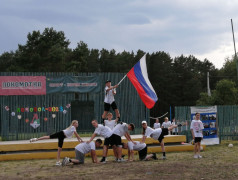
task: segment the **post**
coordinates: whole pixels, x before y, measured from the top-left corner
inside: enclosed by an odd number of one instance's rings
[[[211,96],[210,86],[209,79],[209,72],[207,72],[207,90],[208,96]]]
[[[238,66],[237,55],[236,51],[235,38],[234,36],[233,23],[231,18],[232,33],[233,35],[233,41],[235,54],[234,59],[236,63],[237,75],[237,81],[238,79]]]

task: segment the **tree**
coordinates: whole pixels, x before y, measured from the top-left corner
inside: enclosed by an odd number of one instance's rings
[[[236,84],[232,81],[230,80],[224,79],[216,83],[216,89],[212,91],[212,95],[210,97],[206,94],[208,93],[200,93],[200,98],[197,102],[197,105],[234,105],[238,103],[238,89],[236,88]]]
[[[22,71],[39,72],[55,72],[64,71],[65,63],[65,58],[70,51],[68,47],[70,43],[65,37],[62,31],[57,32],[52,28],[45,28],[42,34],[38,31],[33,31],[32,33],[28,33],[27,37],[28,39],[26,45],[18,45],[18,49],[16,52],[16,65],[22,69]]]

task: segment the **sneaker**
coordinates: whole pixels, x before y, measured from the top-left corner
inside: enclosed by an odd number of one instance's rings
[[[37,141],[37,138],[32,138],[31,140],[30,138],[30,143],[33,142]]]
[[[200,157],[198,155],[194,155],[195,160],[196,159]]]
[[[116,157],[114,161],[117,162],[118,160]]]
[[[61,166],[62,164],[60,161],[56,162],[55,166],[56,165],[57,166]]]
[[[106,163],[106,159],[103,159],[103,157],[100,161],[100,163]]]
[[[162,160],[166,160],[166,156],[162,156]]]
[[[62,162],[62,166],[64,166],[68,164],[69,163],[70,163],[69,159],[71,158],[65,157]]]
[[[118,159],[117,162],[124,162],[126,161],[122,158],[120,159]]]
[[[200,155],[198,155],[198,158],[202,158],[202,156]]]
[[[153,157],[154,160],[158,160],[157,155],[156,157],[156,153],[153,153],[152,159]]]

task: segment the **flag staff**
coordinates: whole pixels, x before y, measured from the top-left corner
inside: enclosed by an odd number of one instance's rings
[[[233,39],[234,47],[235,55],[234,59],[236,64],[237,74],[237,80],[238,78],[238,63],[236,50],[235,39],[234,35],[233,24],[232,20],[231,18],[231,23],[232,29]]]
[[[116,84],[119,86],[122,81],[126,78],[127,74],[119,81],[120,82]],[[145,53],[143,57],[142,58],[147,54]]]

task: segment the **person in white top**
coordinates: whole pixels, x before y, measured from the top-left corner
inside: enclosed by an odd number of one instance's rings
[[[193,138],[195,144],[194,149],[194,158],[202,158],[201,154],[200,156],[200,151],[201,141],[203,138],[203,131],[204,127],[202,121],[200,119],[200,115],[201,114],[197,113],[195,115],[195,120],[192,120],[190,127],[190,128]]]
[[[120,124],[116,125],[114,129],[113,130],[112,141],[112,145],[115,145],[116,147],[116,152],[115,156],[118,162],[124,161],[122,159],[122,144],[121,137],[124,136],[125,136],[127,140],[132,142],[134,143],[131,138],[129,132],[129,131],[133,131],[135,127],[133,123],[129,124],[123,123],[124,124]]]
[[[177,135],[178,133],[178,129],[176,128],[175,127],[172,131],[173,136],[174,135]],[[176,125],[176,121],[175,118],[173,119],[171,124],[174,125]]]
[[[164,121],[162,124],[162,128],[167,128],[171,126],[171,122],[169,120],[167,116],[166,118],[165,116]],[[170,132],[169,130],[169,134],[172,134]]]
[[[84,164],[84,157],[87,153],[91,152],[91,156],[93,164],[94,163],[98,163],[96,152],[96,148],[100,147],[102,143],[102,141],[101,139],[97,139],[96,142],[93,142],[93,141],[89,143],[84,142],[79,144],[75,147],[75,153],[76,157],[75,159],[71,159],[67,157],[64,158],[62,162],[62,166],[64,166],[70,163],[77,164]]]
[[[133,143],[129,141],[128,143],[123,143],[123,148],[128,149],[128,161],[134,161],[134,150],[137,151],[138,151],[139,155],[139,159],[142,160],[147,160],[152,159],[157,160],[156,154],[155,153],[147,155],[147,145],[145,143],[141,143],[138,141],[134,141],[134,143]]]
[[[159,119],[157,117],[153,127],[155,129],[160,128],[160,126]]]
[[[106,119],[106,116],[108,112],[110,109],[111,106],[112,108],[115,112],[116,114],[117,119],[118,117],[118,121],[120,121],[120,114],[115,101],[114,97],[116,94],[116,89],[118,86],[119,85],[111,86],[111,81],[109,80],[107,80],[105,85],[105,89],[104,91],[105,95],[104,102],[104,112],[102,116],[102,124],[104,124],[104,120]]]
[[[98,121],[96,120],[92,120],[92,125],[95,129],[95,130],[91,137],[89,141],[86,142],[89,143],[98,135],[101,136],[105,138],[103,148],[103,157],[101,161],[99,161],[104,163],[106,162],[105,160],[107,156],[109,145],[111,145],[113,149],[114,153],[116,153],[116,148],[114,144],[112,142],[112,136],[113,132],[112,131],[109,127],[105,126],[101,125],[103,124],[98,124]]]
[[[166,159],[165,149],[164,146],[164,142],[163,140],[165,135],[168,135],[168,131],[172,130],[174,128],[178,126],[176,125],[172,125],[167,128],[162,128],[152,129],[151,127],[147,126],[147,122],[146,121],[142,121],[143,135],[141,143],[145,143],[146,138],[149,137],[153,138],[154,139],[159,141],[161,146],[162,152],[163,154],[162,159]],[[180,123],[179,126],[182,126]]]
[[[83,141],[80,137],[76,131],[76,129],[78,126],[78,122],[77,120],[73,120],[70,126],[64,130],[61,131],[56,133],[49,136],[45,136],[38,138],[34,138],[30,139],[30,142],[33,142],[46,139],[51,139],[58,138],[58,147],[57,160],[56,164],[57,166],[61,165],[60,158],[60,154],[62,150],[63,144],[65,138],[71,138],[73,135],[74,134],[78,140],[79,142],[83,142]]]
[[[114,120],[112,120],[113,116],[112,113],[109,112],[107,115],[107,120],[104,120],[105,126],[109,127],[112,131],[113,129],[117,124],[118,118],[117,118]]]

